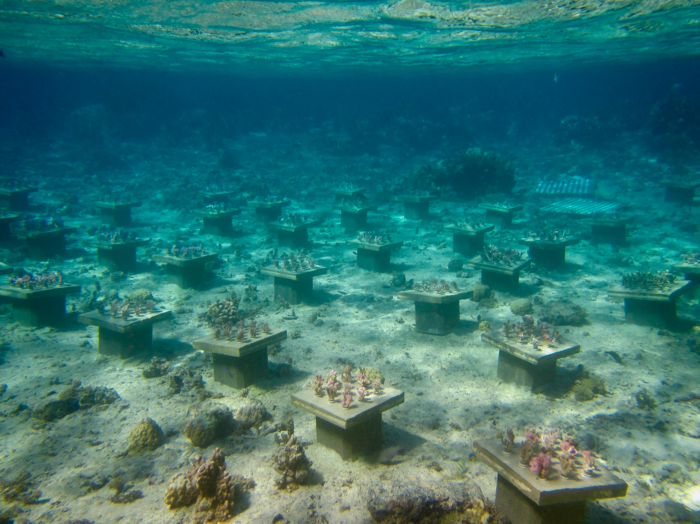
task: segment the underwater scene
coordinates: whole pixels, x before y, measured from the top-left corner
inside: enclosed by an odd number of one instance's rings
[[[0,3],[0,524],[633,524],[700,523],[700,245],[700,2],[696,0],[505,0],[497,1],[355,0],[180,2],[8,0]]]

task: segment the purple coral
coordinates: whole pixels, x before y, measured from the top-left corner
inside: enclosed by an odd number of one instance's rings
[[[342,407],[347,409],[348,408],[349,408],[352,403],[352,394],[348,392],[349,393],[344,394],[343,399],[341,402]]]
[[[534,472],[541,478],[546,478],[549,472],[549,468],[551,467],[551,457],[546,454],[541,454],[531,458],[530,464],[530,471]]]

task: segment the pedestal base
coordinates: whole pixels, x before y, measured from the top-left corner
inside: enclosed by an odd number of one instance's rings
[[[290,304],[295,305],[312,298],[313,292],[313,279],[293,280],[275,276],[273,285],[274,291],[274,299],[280,297]]]
[[[255,217],[264,222],[270,222],[274,221],[281,216],[282,211],[282,207],[272,207],[268,208],[262,207],[255,207]]]
[[[0,219],[0,242],[7,242],[13,239],[10,226],[11,221],[9,220]]]
[[[150,352],[152,348],[152,324],[139,329],[135,329],[125,333],[115,331],[102,327],[98,327],[99,337],[99,341],[98,352],[103,355],[117,355],[123,358],[128,358],[137,354]]]
[[[114,227],[130,227],[132,224],[131,210],[130,206],[125,208],[117,208],[115,209],[101,208],[101,221]]]
[[[215,381],[235,389],[244,389],[259,380],[265,380],[268,376],[268,359],[267,346],[247,355],[240,357],[236,357],[214,353],[212,354],[213,358],[214,376]]]
[[[672,328],[678,324],[676,304],[676,301],[659,301],[624,298],[625,315],[626,321],[632,323],[639,325],[661,328]]]
[[[25,211],[29,210],[29,193],[25,192],[12,192],[4,194],[0,193],[0,206],[12,211]]]
[[[503,229],[511,228],[512,224],[513,212],[504,212],[487,209],[485,221],[499,226]]]
[[[453,249],[454,253],[460,254],[471,257],[476,255],[484,250],[484,235],[474,236],[470,236],[455,234],[453,234]]]
[[[357,261],[358,267],[369,271],[378,272],[390,272],[390,261],[391,253],[389,250],[381,251],[373,251],[364,249],[357,247]]]
[[[45,259],[53,257],[66,255],[66,242],[65,235],[61,234],[51,235],[41,235],[28,236],[25,240],[31,256],[38,259]]]
[[[542,249],[530,245],[528,253],[531,260],[538,265],[550,269],[558,268],[565,265],[565,253],[566,247],[563,246],[555,249]]]
[[[492,289],[500,291],[513,292],[519,287],[519,273],[511,275],[490,271],[482,268],[481,279],[481,283],[488,286]]]
[[[232,237],[234,232],[230,215],[218,217],[203,217],[203,226],[201,230],[201,234],[209,234],[217,236]]]
[[[135,271],[137,266],[136,247],[131,248],[125,248],[118,250],[110,250],[98,248],[98,262],[103,265],[114,271],[131,272]]]
[[[192,288],[195,289],[202,287],[204,285],[211,275],[209,271],[207,271],[205,265],[199,265],[186,267],[182,267],[169,264],[166,267],[166,272],[168,276],[168,282],[175,284],[184,289]]]
[[[293,231],[277,230],[278,246],[281,247],[302,248],[308,246],[308,229],[304,228]]]
[[[609,244],[615,246],[624,246],[627,244],[626,231],[627,233],[626,224],[623,224],[614,226],[604,225],[592,225],[591,235],[592,233],[591,243],[595,245],[602,244]]]
[[[404,217],[407,219],[416,220],[429,219],[429,202],[404,202]]]
[[[13,316],[14,320],[24,326],[32,327],[55,326],[64,326],[66,319],[66,301],[65,296],[59,296],[57,297],[44,297],[39,300],[18,300],[12,301],[13,309]]]
[[[692,206],[695,194],[695,188],[683,187],[667,186],[665,190],[665,202],[676,203],[683,205]]]
[[[422,302],[415,302],[415,319],[417,332],[435,335],[448,335],[458,325],[460,317],[459,301],[443,304],[437,304]]]
[[[316,416],[316,434],[318,443],[338,453],[343,460],[350,460],[360,455],[370,454],[381,450],[382,440],[382,415],[379,413],[360,423],[345,430]]]
[[[556,360],[543,362],[538,364],[531,363],[517,357],[503,350],[499,350],[499,355],[497,373],[498,379],[506,383],[509,383],[528,388],[532,391],[551,384],[556,380]]]
[[[581,524],[585,523],[586,501],[582,501],[544,506],[539,506],[520,492],[512,483],[499,474],[497,482],[496,503],[496,508],[514,524]]]
[[[367,229],[367,211],[355,213],[345,211],[341,211],[341,226],[344,227],[346,232],[354,232],[359,230],[363,230]]]

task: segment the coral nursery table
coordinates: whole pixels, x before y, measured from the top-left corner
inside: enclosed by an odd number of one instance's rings
[[[197,256],[190,258],[186,258],[169,255],[153,255],[152,259],[156,262],[166,264],[166,271],[168,275],[168,281],[177,285],[182,288],[197,288],[202,286],[209,276],[206,266],[209,263],[213,263],[218,260],[218,254],[204,254],[206,255]]]
[[[609,290],[609,294],[624,299],[625,317],[628,322],[636,324],[670,329],[676,327],[679,322],[677,316],[677,300],[685,293],[692,289],[693,282],[688,280],[681,280],[673,283],[663,290],[657,289],[652,290],[638,289],[629,289],[622,286],[617,286]]]
[[[308,246],[308,229],[312,227],[320,227],[322,221],[316,220],[311,220],[303,223],[291,225],[274,222],[268,222],[267,227],[272,230],[277,232],[278,246],[283,247],[300,248]]]
[[[415,301],[415,320],[417,332],[436,335],[447,335],[458,325],[460,318],[459,302],[472,296],[472,291],[465,291],[441,294],[421,291],[403,291],[398,293],[398,299]]]
[[[193,345],[196,349],[211,353],[213,358],[214,380],[220,383],[236,389],[243,389],[257,381],[268,378],[268,347],[277,344],[287,339],[287,330],[277,330],[267,334],[261,333],[254,338],[247,338],[240,342],[233,340],[226,340],[221,338],[207,337],[194,341]]]
[[[242,213],[239,209],[234,209],[230,210],[209,212],[211,211],[195,211],[194,214],[202,218],[203,224],[201,231],[201,233],[227,237],[233,236],[235,232],[232,222],[232,216]]]
[[[32,187],[16,189],[0,189],[0,207],[6,207],[11,210],[16,211],[26,211],[29,207],[29,194],[38,191],[38,188]]]
[[[403,241],[395,242],[391,242],[384,244],[377,244],[364,242],[360,240],[353,240],[348,242],[348,245],[355,247],[357,254],[357,261],[358,267],[369,271],[378,272],[389,272],[391,265],[390,259],[391,257],[391,251],[399,248],[403,245]]]
[[[136,270],[137,266],[137,262],[136,251],[138,247],[144,246],[150,243],[150,239],[143,239],[139,240],[133,240],[122,242],[97,242],[94,244],[98,252],[98,261],[112,270],[127,272],[132,272]]]
[[[33,290],[5,285],[0,286],[0,296],[12,303],[14,319],[22,325],[33,327],[50,326],[60,326],[65,323],[66,315],[66,296],[70,294],[80,294],[81,286],[64,284],[60,286]]]
[[[18,220],[21,216],[14,214],[3,214],[2,210],[0,210],[0,241],[4,242],[12,239],[10,224],[14,221]]]
[[[318,443],[337,452],[345,460],[352,459],[359,455],[369,454],[380,450],[382,442],[382,413],[404,402],[404,393],[396,389],[389,387],[383,388],[378,396],[373,394],[365,398],[364,402],[354,401],[350,408],[343,408],[340,401],[329,402],[327,395],[317,396],[312,389],[305,389],[291,396],[292,405],[308,411],[316,417],[316,434]],[[353,392],[353,398],[357,393]]]
[[[504,382],[526,387],[533,391],[555,382],[557,360],[580,353],[580,345],[567,345],[563,344],[555,348],[541,347],[535,350],[531,344],[521,344],[514,340],[507,340],[499,335],[485,332],[482,336],[482,340],[499,349],[499,354],[497,374],[498,379]]]
[[[120,203],[98,202],[95,206],[100,209],[101,218],[103,222],[116,227],[128,227],[132,225],[131,209],[133,208],[142,206],[142,202],[124,202]]]
[[[572,238],[563,240],[544,240],[522,239],[520,243],[529,247],[528,254],[529,258],[535,263],[546,268],[552,269],[564,266],[566,257],[566,248],[579,243],[579,239]]]
[[[445,230],[452,232],[453,236],[453,252],[467,256],[472,256],[476,255],[484,250],[484,240],[486,233],[494,230],[496,225],[489,225],[473,229],[462,228],[456,225],[445,227]]]
[[[270,222],[278,218],[281,214],[282,208],[291,204],[291,200],[284,200],[280,201],[269,202],[261,201],[249,201],[247,206],[254,208],[256,217],[263,222]]]
[[[481,283],[487,285],[493,289],[512,292],[518,288],[520,272],[532,263],[529,259],[511,266],[484,262],[478,256],[468,262],[469,265],[481,270]]]
[[[395,197],[397,201],[403,202],[404,206],[404,214],[405,218],[413,220],[429,219],[429,203],[438,199],[438,196],[420,196],[404,195]]]
[[[52,230],[27,233],[24,237],[26,245],[34,258],[42,259],[49,258],[56,256],[62,256],[66,254],[66,235],[74,233],[79,230],[75,227],[61,227]]]
[[[482,462],[497,472],[496,508],[514,524],[581,524],[585,523],[586,503],[590,500],[624,497],[627,492],[627,484],[600,465],[596,465],[596,473],[590,477],[579,476],[573,479],[565,479],[559,474],[556,458],[546,479],[541,479],[527,467],[521,467],[519,463],[519,454],[515,452],[508,454],[504,452],[501,442],[496,439],[474,441],[474,447],[477,458]]]
[[[662,187],[665,187],[665,201],[667,202],[676,203],[684,205],[692,206],[696,188],[700,186],[700,182],[690,183],[667,181],[662,181],[661,183]]]
[[[494,204],[484,203],[479,205],[479,207],[486,210],[486,221],[498,225],[503,229],[509,229],[512,225],[513,213],[523,210],[524,206],[520,205]]]
[[[627,243],[627,226],[631,221],[632,217],[610,218],[600,217],[602,218],[592,218],[584,222],[591,226],[591,243],[595,245],[602,244],[608,244],[616,246],[625,246]]]
[[[296,271],[270,266],[261,269],[262,274],[273,276],[274,299],[280,297],[292,305],[295,305],[311,299],[313,294],[313,278],[328,273],[328,268],[319,266],[306,270],[303,269]]]
[[[5,264],[1,262],[0,263],[0,275],[2,275],[11,274],[14,270],[14,268]]]
[[[333,209],[341,211],[341,227],[344,227],[346,232],[352,232],[367,229],[367,220],[368,212],[376,210],[376,206],[355,207],[341,204],[333,205]]]
[[[341,188],[336,189],[331,189],[331,191],[335,196],[335,201],[340,202],[345,199],[354,199],[365,198],[364,191],[365,193],[365,188],[347,188],[349,189]]]
[[[81,323],[98,327],[99,344],[98,353],[105,355],[118,355],[122,358],[128,358],[136,354],[150,352],[152,347],[153,331],[153,325],[172,318],[172,312],[168,310],[152,311],[154,312],[145,312],[137,316],[131,315],[125,318],[95,311],[83,314],[78,318]]]

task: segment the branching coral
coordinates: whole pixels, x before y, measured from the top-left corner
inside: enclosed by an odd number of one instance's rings
[[[539,349],[542,347],[556,347],[560,342],[561,335],[554,327],[540,320],[535,323],[534,318],[528,315],[524,315],[521,321],[511,324],[509,319],[502,326],[502,333],[504,338],[517,340],[521,344],[530,344],[535,349]]]
[[[639,271],[629,274],[623,276],[622,281],[622,286],[629,289],[658,290],[663,290],[674,284],[678,278],[667,270],[664,270],[656,273]]]
[[[279,260],[276,258],[271,258],[271,262],[274,267],[283,269],[289,271],[299,272],[304,271],[309,271],[315,267],[316,261],[313,259],[306,253],[301,252],[297,254],[293,252],[289,254],[283,252]]]
[[[233,291],[231,298],[227,300],[218,300],[214,303],[209,304],[205,318],[206,322],[211,326],[223,326],[229,323],[235,324],[241,320],[243,316],[242,312],[238,308],[240,300]]]
[[[490,225],[485,222],[480,220],[474,219],[466,218],[463,220],[457,220],[453,223],[455,227],[466,231],[477,231],[481,229],[485,228]]]
[[[552,243],[567,240],[572,238],[568,231],[564,230],[554,230],[547,229],[543,230],[535,231],[530,231],[527,236],[526,240],[538,241],[543,242],[550,242]]]
[[[276,481],[277,486],[281,489],[293,487],[303,484],[307,481],[312,471],[311,467],[313,463],[307,458],[303,447],[294,434],[282,433],[275,436],[278,443],[279,447],[275,456],[275,471],[281,475],[281,478]]]
[[[112,232],[106,232],[100,233],[96,235],[96,240],[99,242],[114,244],[124,243],[138,240],[137,235],[135,231],[128,232],[123,230]]]
[[[482,261],[497,265],[514,266],[523,259],[524,253],[514,249],[508,248],[502,250],[495,246],[486,244],[484,250],[481,254]]]
[[[9,277],[8,282],[11,287],[16,287],[22,289],[35,290],[52,288],[54,287],[63,285],[63,276],[61,272],[53,272],[38,274],[23,272],[20,276]]]
[[[197,245],[178,245],[176,244],[172,246],[165,249],[165,254],[169,256],[180,258],[189,259],[203,256],[207,254],[205,247],[201,244]]]
[[[430,280],[425,280],[421,283],[423,284],[413,283],[413,291],[420,291],[428,293],[446,294],[459,292],[458,284],[454,281],[450,283],[444,280],[435,278],[431,278]]]
[[[366,232],[362,233],[358,233],[357,241],[365,244],[384,245],[392,242],[391,236],[388,234],[381,234],[377,232]]]

